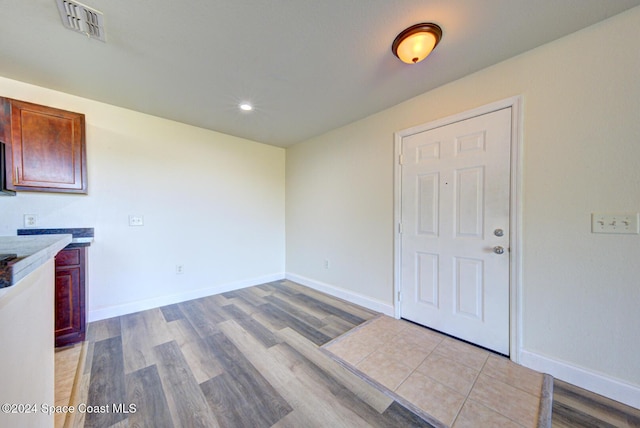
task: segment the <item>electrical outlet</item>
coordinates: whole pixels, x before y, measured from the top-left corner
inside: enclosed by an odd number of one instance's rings
[[[27,228],[33,228],[37,227],[37,215],[33,214],[25,214],[24,217],[24,227]]]
[[[176,274],[183,274],[184,272],[184,266],[182,265],[176,265]]]
[[[129,226],[143,226],[144,224],[144,218],[143,216],[133,215],[129,215]]]

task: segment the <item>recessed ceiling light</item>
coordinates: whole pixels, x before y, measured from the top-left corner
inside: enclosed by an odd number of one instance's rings
[[[241,103],[239,106],[240,109],[244,111],[251,111],[253,110],[253,106],[251,104],[247,103]]]

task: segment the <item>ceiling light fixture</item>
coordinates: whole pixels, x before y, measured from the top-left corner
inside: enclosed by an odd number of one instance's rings
[[[251,104],[247,103],[241,103],[239,106],[240,109],[244,111],[251,111],[253,110],[253,106]]]
[[[409,64],[415,64],[425,59],[438,44],[442,37],[442,30],[438,25],[431,23],[420,23],[407,28],[398,35],[393,42],[392,47],[392,52],[402,61]]]

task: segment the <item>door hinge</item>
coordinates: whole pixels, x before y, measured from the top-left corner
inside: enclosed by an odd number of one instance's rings
[[[398,159],[398,163],[401,165],[403,165],[404,159],[403,155],[401,154],[400,154]]]
[[[401,300],[401,293],[399,290],[397,293],[397,301],[400,302]]]
[[[402,234],[403,230],[402,229],[402,223],[398,223],[398,234]]]

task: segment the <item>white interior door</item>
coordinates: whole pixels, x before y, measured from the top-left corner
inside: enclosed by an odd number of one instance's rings
[[[401,210],[400,263],[401,317],[504,354],[509,355],[509,304],[510,300],[509,265],[511,107],[403,137],[401,141]]]

